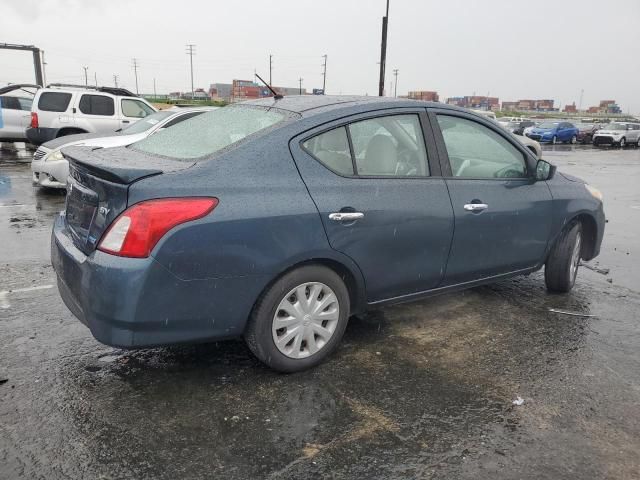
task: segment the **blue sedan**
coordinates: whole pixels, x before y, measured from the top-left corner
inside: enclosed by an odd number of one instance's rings
[[[569,122],[549,122],[544,122],[527,134],[528,137],[539,142],[555,144],[559,142],[575,144],[579,134],[579,129],[573,124]]]
[[[580,260],[594,258],[599,252],[605,223],[601,193],[581,180],[558,172],[545,160],[539,160],[513,136],[493,122],[465,109],[423,102],[365,97],[300,96],[245,102],[200,115],[128,147],[105,149],[70,147],[62,151],[70,163],[66,206],[53,227],[51,250],[61,296],[70,310],[104,344],[129,348],[207,341],[242,336],[258,358],[278,371],[292,372],[315,366],[335,350],[345,330],[349,316],[371,308],[464,289],[545,268],[545,284],[550,291],[569,292],[574,285]]]

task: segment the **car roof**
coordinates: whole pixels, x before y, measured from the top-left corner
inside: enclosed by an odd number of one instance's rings
[[[324,113],[328,111],[365,105],[378,106],[385,108],[403,107],[412,106],[444,108],[452,107],[445,104],[415,100],[368,96],[342,96],[320,95],[298,95],[294,96],[286,96],[280,99],[270,97],[242,102],[242,104],[249,105],[255,105],[265,107],[272,107],[298,113],[306,117],[311,116],[317,113]]]

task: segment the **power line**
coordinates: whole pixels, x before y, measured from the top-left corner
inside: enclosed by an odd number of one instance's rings
[[[135,58],[133,58],[133,65],[135,77],[136,87],[136,92],[137,96],[139,94],[138,87],[138,78],[137,69],[139,65],[137,59]]]
[[[196,46],[195,44],[187,44],[186,46],[187,48],[186,54],[189,55],[190,59],[191,83],[191,93],[192,101],[195,97],[195,93],[193,75],[193,55],[195,54],[194,50]]]
[[[324,61],[322,67],[323,65],[323,94],[326,94],[326,76],[327,58],[327,54],[325,54],[324,56],[323,54]]]

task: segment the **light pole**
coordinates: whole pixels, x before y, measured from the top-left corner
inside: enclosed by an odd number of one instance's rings
[[[386,0],[386,13],[382,20],[382,30],[381,53],[380,61],[379,84],[379,96],[384,96],[385,71],[386,63],[387,34],[388,22],[389,4],[389,0]]]
[[[397,92],[398,78],[398,74],[399,70],[398,69],[394,69],[393,71],[395,79],[395,88],[394,97],[397,98]]]

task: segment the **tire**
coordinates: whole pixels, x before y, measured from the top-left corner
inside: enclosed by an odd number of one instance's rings
[[[263,293],[255,304],[244,333],[244,338],[249,348],[258,359],[275,370],[287,373],[301,371],[318,365],[336,349],[345,331],[349,316],[350,303],[348,290],[340,276],[330,269],[319,265],[309,265],[292,270],[281,277]],[[333,299],[320,313],[313,313],[313,306],[323,308],[322,302],[330,298],[333,293]],[[277,329],[274,323],[279,319],[282,327]],[[280,344],[276,344],[277,337],[283,340]],[[301,302],[300,296],[305,296]]]
[[[555,134],[552,138],[551,143],[553,145],[555,145],[557,142],[557,137]]]
[[[620,148],[622,148],[622,149],[626,147],[626,139],[623,137],[622,137],[619,143]]]
[[[553,247],[545,264],[545,282],[548,290],[552,292],[567,293],[573,288],[578,270],[582,245],[582,228],[580,222],[574,222],[563,231]]]
[[[639,137],[636,143],[636,147],[639,148],[640,148],[640,137]]]
[[[577,140],[576,134],[575,136],[574,134],[571,138],[570,143],[572,144],[576,144]]]

